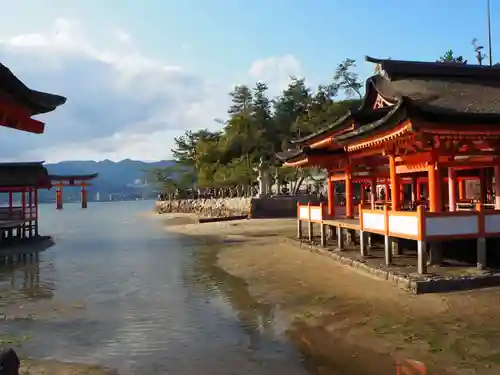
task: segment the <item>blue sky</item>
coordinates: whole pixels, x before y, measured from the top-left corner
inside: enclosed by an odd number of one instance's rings
[[[276,93],[290,74],[305,76],[313,85],[329,80],[337,63],[347,57],[357,59],[360,76],[367,77],[373,70],[373,66],[364,62],[364,55],[397,59],[435,60],[449,48],[473,62],[474,56],[471,41],[474,37],[487,46],[486,0],[422,0],[417,2],[353,0],[288,0],[181,0],[150,0],[144,1],[122,0],[21,0],[6,6],[10,17],[0,25],[4,48],[0,48],[0,58],[24,80],[40,89],[63,89],[68,97],[67,109],[46,118],[48,131],[43,140],[24,135],[8,134],[14,141],[30,141],[34,150],[25,157],[51,159],[126,157],[157,159],[168,157],[172,138],[187,128],[213,126],[212,117],[224,117],[226,93],[235,83],[250,83],[256,79],[266,80]],[[495,47],[500,45],[500,0],[492,0],[493,62],[500,61],[500,48],[495,60]],[[107,101],[121,108],[109,108],[81,93],[105,92]],[[52,57],[42,50],[33,36],[42,36],[57,46],[50,50]],[[80,124],[73,131],[64,132],[63,120]],[[135,99],[128,94],[138,84],[143,86]],[[167,87],[155,87],[159,73]],[[65,138],[65,133],[80,134],[80,143],[71,137]],[[29,42],[18,43],[20,36],[30,35]],[[186,119],[185,112],[196,112],[195,118]],[[168,120],[161,120],[161,109],[170,116]],[[64,43],[58,41],[58,34],[65,35]],[[86,46],[85,52],[79,52],[78,46]],[[180,105],[180,98],[191,106]],[[106,131],[107,122],[115,124]],[[95,82],[87,82],[87,73]],[[166,137],[163,146],[157,140]],[[106,57],[113,50],[113,60]],[[131,76],[140,78],[132,84]],[[125,106],[131,113],[124,115]],[[185,111],[174,116],[173,111]],[[47,151],[51,146],[58,151]]]

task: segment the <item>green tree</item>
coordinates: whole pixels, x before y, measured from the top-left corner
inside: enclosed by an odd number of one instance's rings
[[[253,96],[251,116],[256,138],[257,137],[254,147],[253,154],[254,154],[253,161],[254,163],[262,157],[263,157],[267,160],[272,160],[277,150],[276,146],[279,144],[279,134],[275,125],[271,108],[271,100],[267,97],[268,86],[261,82],[257,82],[255,87],[253,90]]]
[[[452,49],[447,50],[444,55],[440,57],[440,59],[436,62],[455,64],[460,64],[464,65],[467,64],[467,60],[464,60],[463,56],[454,56],[454,53]]]
[[[161,168],[156,168],[146,171],[149,180],[162,194],[166,194],[169,199],[172,199],[178,191],[184,191],[193,187],[195,176],[193,171],[181,167],[180,163],[172,166]]]
[[[335,91],[343,90],[348,97],[357,96],[361,99],[363,98],[362,90],[363,86],[363,82],[359,80],[358,74],[353,71],[356,67],[356,61],[353,59],[347,58],[337,66],[333,79]]]
[[[223,126],[220,132],[211,132],[206,129],[197,131],[188,131],[183,135],[174,139],[175,144],[172,152],[176,161],[183,166],[185,174],[191,173],[189,180],[195,179],[197,187],[222,188],[239,193],[255,184],[256,180],[256,169],[261,157],[272,165],[276,152],[289,148],[290,140],[313,133],[329,125],[345,114],[349,108],[360,106],[363,86],[354,70],[356,61],[347,59],[338,65],[332,82],[320,85],[314,91],[308,87],[305,80],[293,77],[287,87],[274,99],[269,98],[267,85],[258,81],[253,88],[245,85],[238,85],[229,93],[231,100],[226,119],[217,121]],[[275,177],[280,182],[294,182],[294,190],[298,189],[304,179],[311,176],[312,169],[290,168],[282,168],[275,166]],[[157,171],[157,179],[168,191],[187,186],[178,179],[172,178],[164,171]],[[358,97],[345,100],[335,100],[339,92]]]
[[[290,140],[301,136],[301,126],[300,117],[305,114],[309,106],[311,99],[310,89],[305,85],[305,79],[300,79],[295,77],[291,77],[291,81],[287,88],[278,96],[274,102],[274,118],[276,129],[280,144],[278,149],[285,148]]]
[[[182,136],[174,138],[174,147],[171,151],[173,156],[176,161],[185,166],[193,167],[196,163],[196,147],[197,143],[201,140],[210,140],[217,139],[221,133],[217,132],[211,132],[206,129],[202,129],[194,132],[190,130],[186,131]]]

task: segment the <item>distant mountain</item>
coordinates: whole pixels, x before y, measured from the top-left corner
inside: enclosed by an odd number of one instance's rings
[[[97,195],[102,201],[113,200],[133,199],[142,197],[149,198],[156,195],[152,186],[148,185],[145,170],[176,165],[174,160],[164,160],[151,163],[127,159],[117,162],[106,160],[97,162],[95,161],[65,161],[53,164],[47,164],[45,165],[50,174],[68,175],[87,174],[99,173],[99,176],[91,182],[93,186],[89,188],[89,200],[96,200]],[[65,201],[69,201],[78,200],[80,192],[78,188],[65,188],[63,196]],[[49,192],[40,192],[40,199],[44,201],[53,201],[55,198],[54,190]]]

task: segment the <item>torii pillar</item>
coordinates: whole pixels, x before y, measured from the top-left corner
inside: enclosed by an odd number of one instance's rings
[[[83,209],[87,208],[87,197],[86,184],[84,183],[82,183],[81,188],[81,208]]]
[[[56,189],[56,209],[63,209],[63,201],[62,186],[63,185],[59,184]]]

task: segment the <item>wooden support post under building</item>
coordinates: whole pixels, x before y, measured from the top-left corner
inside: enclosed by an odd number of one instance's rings
[[[37,236],[39,236],[38,222],[38,189],[35,189],[34,194],[35,215],[34,231],[34,235]]]
[[[482,270],[486,269],[487,263],[487,255],[486,238],[482,237],[477,239],[477,268],[478,270]]]
[[[303,234],[302,233],[302,224],[300,216],[300,203],[298,200],[297,205],[297,238],[300,239],[301,239]]]
[[[343,229],[340,225],[338,226],[337,227],[337,246],[338,250],[343,250],[344,248],[344,236]]]
[[[29,215],[28,225],[28,229],[27,233],[29,238],[33,237],[33,214],[34,216],[33,207],[33,190],[31,187],[28,191],[28,205],[29,211],[28,215]]]
[[[360,229],[360,234],[359,232],[360,238],[360,253],[361,257],[364,257],[368,255],[367,238],[367,234],[364,230],[363,224],[362,205],[362,204],[359,205],[359,209],[360,215],[359,213]]]
[[[313,224],[311,221],[311,202],[309,202],[308,205],[308,237],[309,241],[312,241],[313,239]]]
[[[23,221],[20,228],[21,228],[21,238],[23,238],[23,240],[26,236],[26,221],[27,217],[26,206],[26,190],[23,190],[21,193],[21,217]]]
[[[384,237],[384,247],[385,261],[386,265],[391,265],[392,263],[391,239],[389,236],[389,222],[388,207],[384,205],[384,215],[385,221],[384,226],[385,230]]]
[[[417,270],[418,274],[423,274],[427,273],[427,244],[424,238],[417,241]],[[425,233],[425,223],[424,210],[422,206],[418,206],[417,209],[418,221],[420,224],[419,233]]]
[[[484,206],[481,204],[476,204],[476,210],[479,215],[479,226],[478,231],[480,236],[477,240],[477,269],[482,270],[486,269],[487,265],[487,251],[484,224],[485,226],[484,210]]]

